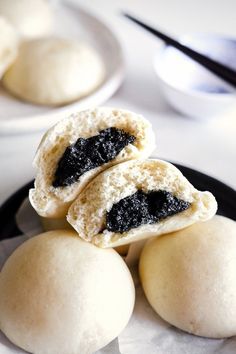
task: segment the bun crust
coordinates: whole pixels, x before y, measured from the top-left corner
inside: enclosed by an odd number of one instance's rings
[[[125,327],[132,313],[134,304],[134,285],[128,269],[121,257],[113,250],[103,250],[81,240],[74,232],[61,230],[48,232],[34,237],[23,244],[9,257],[2,270],[0,278],[0,328],[12,342],[25,350],[35,354],[76,354],[80,353],[87,354],[93,353],[113,340]]]
[[[154,310],[165,320],[171,324],[185,331],[204,337],[219,338],[230,337],[236,335],[236,248],[236,222],[225,217],[216,215],[211,220],[193,225],[183,230],[148,241],[142,252],[139,265],[141,282],[147,298]]]
[[[34,160],[34,165],[37,169],[35,183],[35,188],[30,190],[29,198],[32,205],[39,215],[46,217],[60,218],[65,216],[71,203],[91,180],[102,171],[115,164],[125,161],[149,156],[155,147],[154,136],[150,123],[141,116],[128,111],[109,108],[98,108],[77,113],[61,121],[48,131],[44,136],[40,144]],[[67,147],[75,142],[79,138],[88,138],[96,135],[102,130],[111,127],[121,129],[130,134],[135,136],[135,140],[133,144],[128,144],[114,159],[107,163],[91,170],[83,174],[78,181],[69,186],[54,188],[52,185],[58,162]]]
[[[160,160],[141,160],[126,162],[110,168],[99,175],[91,182],[70,207],[67,218],[68,221],[80,235],[84,239],[95,244],[100,247],[112,247],[130,243],[134,241],[175,231],[186,227],[200,220],[204,221],[212,217],[215,213],[217,208],[217,204],[212,194],[208,192],[201,192],[195,189],[181,173],[178,169],[171,164]],[[184,201],[191,203],[190,207],[186,210],[153,224],[145,224],[123,233],[116,233],[107,230],[105,226],[106,213],[110,211],[113,205],[128,196],[133,195],[136,191],[140,189],[146,193],[154,191],[163,190],[171,193],[176,197]]]

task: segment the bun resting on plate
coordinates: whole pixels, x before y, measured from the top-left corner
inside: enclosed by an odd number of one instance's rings
[[[51,37],[53,38],[41,38],[23,42],[20,47],[18,56],[16,60],[6,73],[3,79],[3,83],[6,89],[19,98],[36,104],[56,106],[69,103],[89,94],[100,85],[104,77],[104,65],[98,53],[88,44],[69,39]]]
[[[193,225],[183,230],[151,240],[146,244],[141,255],[139,268],[142,285],[148,300],[155,311],[165,320],[176,327],[193,334],[206,337],[219,338],[230,337],[236,335],[236,223],[228,218],[216,215],[211,220]]]
[[[200,220],[204,221],[212,217],[216,212],[217,204],[213,195],[208,192],[201,192],[195,189],[174,165],[160,160],[141,160],[139,161],[131,161],[120,164],[105,171],[95,178],[78,197],[69,209],[67,219],[82,238],[101,247],[113,247],[133,242],[153,236],[171,232],[184,228]]]
[[[133,281],[127,266],[119,255],[113,249],[103,250],[80,239],[74,232],[61,230],[48,232],[32,238],[20,246],[7,260],[0,274],[0,327],[4,334],[16,345],[33,354],[91,354],[103,347],[119,335],[128,322],[133,310],[135,294]]]
[[[0,0],[0,16],[4,16],[16,29],[19,33],[21,35],[25,37],[38,37],[42,36],[47,35],[52,31],[52,14],[50,6],[49,1],[43,0]]]
[[[150,123],[141,116],[128,111],[109,108],[98,108],[77,113],[59,122],[45,134],[39,146],[34,162],[36,170],[35,188],[30,190],[29,197],[32,205],[40,216],[58,218],[64,217],[67,213],[68,207],[91,179],[95,177],[98,173],[114,164],[124,161],[148,156],[154,150],[154,135]]]
[[[12,63],[15,59],[17,55],[18,43],[18,38],[17,34],[15,30],[7,20],[0,15],[0,79],[6,70]]]

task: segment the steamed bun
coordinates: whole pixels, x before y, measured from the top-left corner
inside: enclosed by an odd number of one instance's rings
[[[0,15],[5,17],[15,28],[21,36],[32,38],[47,35],[52,31],[52,13],[48,1],[44,0],[0,0]]]
[[[17,54],[18,42],[18,37],[16,32],[9,22],[4,18],[0,16],[0,79],[6,70],[12,63],[15,59]]]
[[[102,171],[114,165],[124,161],[140,158],[144,158],[150,155],[155,146],[155,139],[151,124],[142,116],[126,110],[109,108],[110,107],[101,107],[78,112],[64,118],[46,132],[41,141],[36,153],[33,164],[36,168],[36,176],[34,186],[29,192],[29,198],[32,205],[39,215],[49,218],[62,218],[66,216],[68,209],[71,204],[91,180]],[[55,184],[56,179],[62,183]]]
[[[77,42],[73,40],[53,37],[30,40],[22,43],[19,49],[19,53],[16,60],[6,73],[3,79],[3,85],[14,95],[22,99],[36,104],[56,106],[69,103],[78,99],[90,93],[101,84],[104,77],[104,64],[95,50],[87,44]]]
[[[143,288],[148,300],[155,311],[165,320],[176,327],[193,334],[206,337],[221,338],[236,335],[236,223],[228,218],[216,215],[211,220],[193,225],[183,230],[161,237],[153,239],[147,243],[141,255],[140,264],[140,275]]]
[[[20,347],[34,354],[91,354],[112,341],[125,327],[132,313],[134,304],[134,285],[128,269],[121,257],[113,250],[103,250],[83,241],[72,231],[61,230],[48,232],[37,236],[25,242],[12,254],[3,267],[0,278],[0,328],[11,341]]]
[[[197,191],[175,166],[165,161],[156,159],[144,160],[139,159],[120,163],[104,171],[94,178],[78,196],[69,208],[67,216],[68,221],[83,239],[103,248],[115,247],[182,229],[198,221],[204,221],[210,219],[215,213],[217,209],[217,203],[213,195],[209,192]]]

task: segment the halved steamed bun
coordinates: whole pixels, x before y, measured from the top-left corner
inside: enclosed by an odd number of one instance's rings
[[[10,66],[15,59],[17,55],[18,45],[18,37],[16,32],[9,22],[4,18],[0,16],[0,79],[9,66]]]
[[[194,188],[176,167],[169,163],[159,160],[140,160],[125,162],[110,168],[97,176],[81,193],[69,209],[67,219],[78,233],[80,237],[101,247],[114,247],[142,239],[175,231],[186,227],[198,221],[203,221],[211,218],[216,212],[217,204],[213,195],[208,192],[200,192]]]
[[[49,1],[45,0],[0,0],[0,16],[4,16],[8,20],[22,36],[31,38],[36,37],[40,37],[49,34],[52,30],[52,13],[50,8]]]
[[[77,113],[61,121],[48,131],[43,138],[36,154],[34,164],[37,169],[35,183],[35,188],[30,190],[29,197],[32,205],[40,216],[58,218],[64,217],[67,213],[69,206],[86,185],[93,178],[101,171],[113,165],[123,161],[149,156],[154,148],[154,135],[150,123],[141,116],[128,111],[109,108],[98,108]]]
[[[205,222],[197,223],[185,229],[148,241],[142,252],[139,266],[142,285],[148,300],[155,311],[165,320],[176,327],[193,334],[206,337],[217,338],[236,336],[236,222],[225,217],[216,215],[212,219]]]
[[[32,238],[20,246],[7,260],[0,274],[0,328],[11,341],[28,352],[35,354],[91,354],[103,347],[119,335],[126,325],[130,318],[133,310],[135,295],[133,280],[126,265],[120,256],[113,249],[103,250],[80,239],[75,232],[62,230],[45,233]]]
[[[69,103],[78,99],[90,93],[100,85],[104,77],[104,65],[98,53],[88,44],[67,39],[52,37],[50,38],[41,38],[27,41],[22,43],[19,49],[18,57],[6,73],[3,79],[4,86],[12,93],[16,96],[22,99],[36,104],[56,106]]]

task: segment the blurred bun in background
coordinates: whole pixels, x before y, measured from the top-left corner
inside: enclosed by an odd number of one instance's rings
[[[53,17],[51,9],[48,1],[44,0],[0,0],[0,15],[6,18],[16,29],[22,37],[32,38],[39,37],[47,35],[52,32],[53,24]]]
[[[98,87],[104,77],[104,65],[100,57],[97,53],[90,45],[72,40],[53,37],[45,38],[31,40],[22,43],[19,49],[19,55],[14,63],[7,72],[3,79],[3,85],[12,93],[19,98],[36,104],[56,106],[72,102],[88,94]]]
[[[18,41],[18,37],[16,32],[9,22],[4,18],[0,16],[0,78],[1,78],[4,72],[15,59],[17,54]]]

